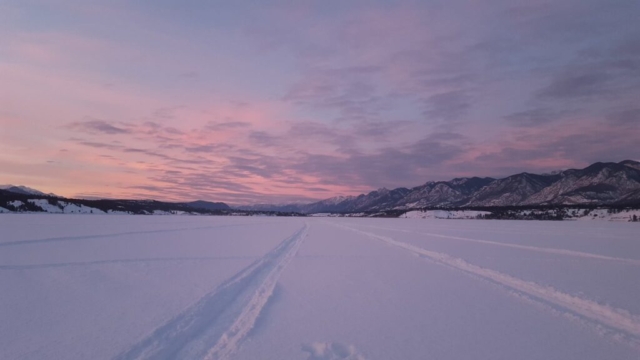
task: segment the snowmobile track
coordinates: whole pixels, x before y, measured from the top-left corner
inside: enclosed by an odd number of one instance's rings
[[[58,237],[37,239],[0,242],[0,247],[22,246],[27,245],[33,245],[45,243],[50,243],[72,241],[107,239],[116,237],[145,234],[168,233],[199,230],[222,228],[246,226],[246,224],[223,224],[219,225],[214,225],[199,227],[175,228],[169,229],[138,231],[114,233],[95,235],[68,236],[64,237]]]
[[[640,317],[625,310],[601,304],[594,301],[567,294],[556,289],[520,279],[497,271],[481,267],[443,253],[431,251],[384,236],[379,235],[343,225],[332,225],[353,231],[384,242],[388,244],[411,252],[429,259],[435,262],[464,272],[495,283],[528,296],[551,304],[579,316],[583,319],[593,322],[597,325],[604,326],[617,331],[624,337],[630,337],[629,341],[634,348],[640,344]]]
[[[287,238],[271,251],[237,274],[168,322],[155,330],[151,334],[117,356],[113,360],[154,359],[204,359],[213,360],[228,359],[237,349],[250,332],[262,310],[271,296],[281,273],[297,252],[308,233],[309,226],[306,222],[303,227]]]
[[[610,261],[631,265],[640,266],[640,260],[615,257],[565,249],[548,248],[499,242],[495,241],[477,239],[465,237],[447,235],[435,233],[427,233],[423,232],[399,229],[367,226],[370,228],[421,235],[421,236],[455,240],[503,247],[536,252],[575,257],[587,259]]]

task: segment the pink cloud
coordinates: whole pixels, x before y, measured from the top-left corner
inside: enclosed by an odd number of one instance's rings
[[[563,41],[592,28],[610,28],[626,22],[600,19],[599,15],[575,17],[565,11],[578,5],[580,15],[590,10],[574,1],[549,6],[561,15],[549,17],[547,6],[513,9],[506,5],[475,2],[442,6],[424,2],[401,4],[344,3],[339,6],[305,4],[243,8],[242,15],[252,20],[248,30],[233,20],[210,26],[185,8],[150,12],[136,4],[97,5],[66,1],[49,8],[57,16],[87,19],[73,26],[44,21],[35,31],[24,18],[33,15],[0,5],[0,79],[0,110],[0,173],[11,181],[70,195],[81,193],[126,197],[204,198],[240,202],[327,197],[336,194],[354,194],[381,186],[409,186],[459,175],[501,176],[514,171],[543,171],[637,154],[637,73],[635,43],[622,47],[616,37]],[[591,18],[603,27],[580,23]],[[559,36],[544,37],[549,28]],[[586,57],[583,47],[591,46]]]

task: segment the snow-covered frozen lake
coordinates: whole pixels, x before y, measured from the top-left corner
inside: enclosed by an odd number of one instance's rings
[[[240,359],[245,360],[268,359],[510,359],[639,359],[640,350],[640,226],[632,223],[393,219],[79,215],[0,214],[0,359]]]

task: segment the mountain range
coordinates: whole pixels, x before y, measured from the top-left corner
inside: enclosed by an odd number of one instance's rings
[[[267,205],[256,205],[241,207],[246,210],[281,211],[308,213],[337,212],[362,212],[424,208],[453,208],[566,205],[640,205],[640,162],[629,160],[618,162],[597,162],[583,169],[570,169],[550,174],[535,174],[525,172],[498,179],[483,177],[456,178],[449,181],[431,181],[413,188],[380,189],[356,196],[340,196],[307,204]]]
[[[196,213],[219,214],[269,212],[310,214],[315,213],[350,213],[435,208],[460,209],[471,208],[530,207],[585,205],[592,206],[640,206],[640,161],[626,160],[619,162],[599,162],[582,169],[570,169],[548,174],[521,173],[498,179],[486,177],[474,177],[456,178],[449,181],[431,181],[413,188],[380,189],[356,196],[340,196],[305,204],[300,203],[279,205],[265,204],[242,206],[233,209],[224,203],[203,201],[175,203],[146,200],[107,200],[66,199],[23,186],[6,185],[0,187],[0,210],[17,211],[74,212],[123,212],[139,214],[168,213]]]

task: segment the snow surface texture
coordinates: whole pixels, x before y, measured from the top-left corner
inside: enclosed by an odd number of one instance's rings
[[[0,359],[311,359],[370,359],[638,359],[640,355],[640,241],[637,237],[638,224],[602,222],[560,222],[400,219],[144,216],[7,214],[0,217]]]

